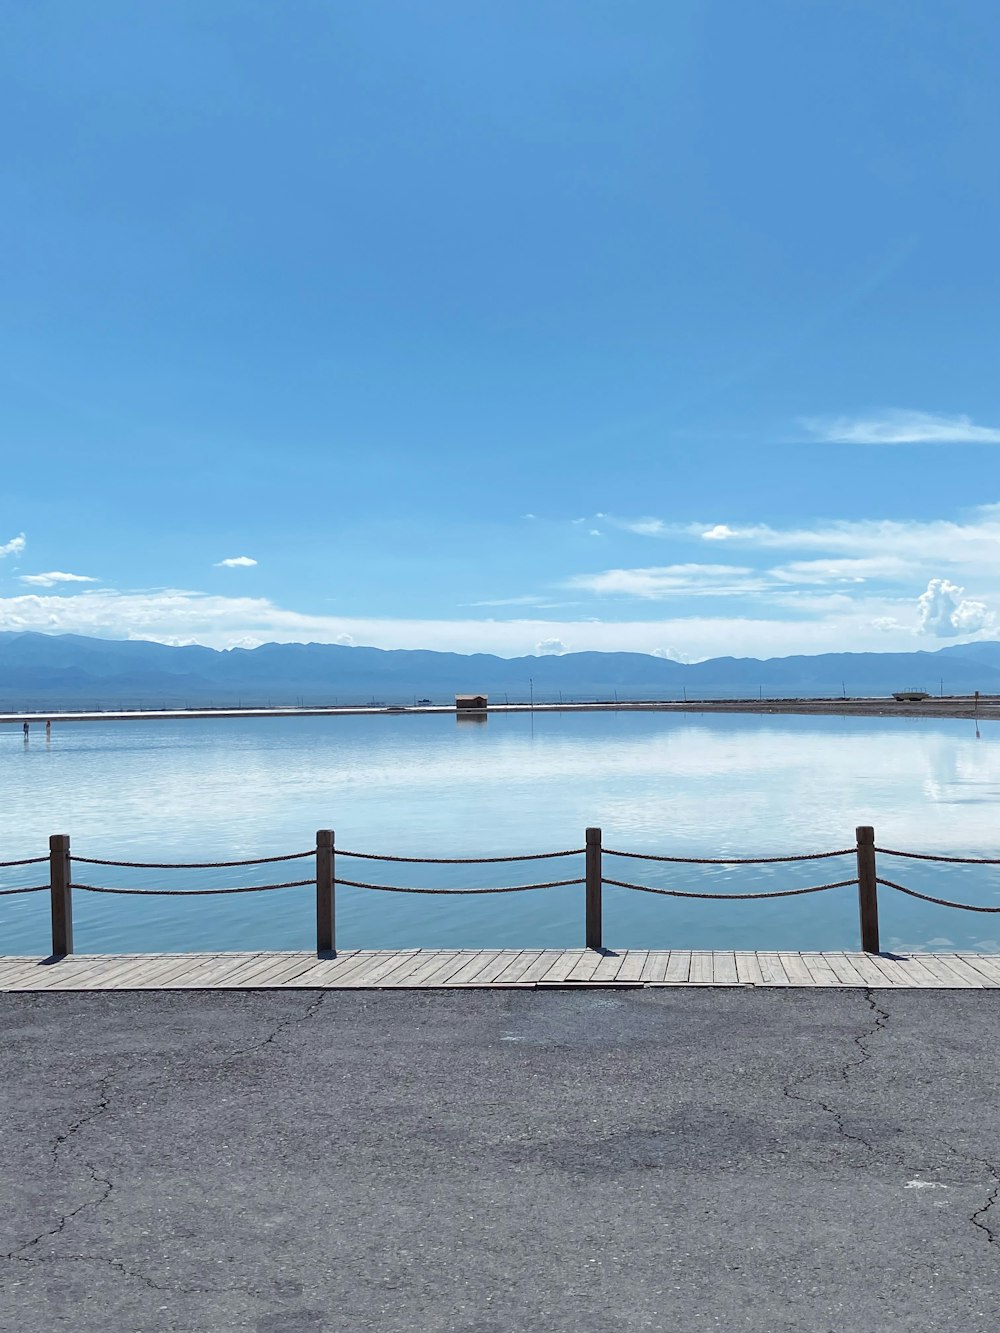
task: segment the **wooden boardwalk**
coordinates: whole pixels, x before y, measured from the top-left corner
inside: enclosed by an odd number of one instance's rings
[[[219,989],[398,989],[489,988],[722,986],[791,987],[958,988],[1000,989],[1000,955],[971,953],[869,954],[858,952],[697,951],[685,950],[418,950],[344,951],[331,958],[292,952],[196,954],[74,955],[59,960],[0,956],[0,992]]]

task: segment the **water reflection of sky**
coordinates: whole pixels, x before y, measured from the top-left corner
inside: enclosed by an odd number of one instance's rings
[[[857,823],[873,823],[881,845],[926,851],[988,855],[997,851],[1000,749],[991,725],[963,721],[610,713],[491,717],[485,726],[458,727],[453,717],[427,716],[55,725],[50,745],[39,730],[26,746],[13,726],[0,731],[1,858],[42,852],[52,831],[69,831],[78,853],[154,861],[262,855],[307,848],[317,827],[335,827],[340,846],[420,854],[471,855],[580,846],[588,823],[602,826],[606,845],[686,855],[781,853],[848,846]],[[849,889],[797,900],[739,905],[670,901],[608,889],[608,942],[636,947],[852,948],[857,946],[856,899]],[[570,945],[580,943],[580,890],[569,889],[511,897],[444,901],[340,891],[340,931],[343,947]],[[143,903],[79,895],[78,933],[80,949],[309,947],[309,890],[267,896]],[[608,859],[607,874],[653,884],[736,892],[846,878],[850,860],[734,871],[684,869]],[[882,892],[885,946],[1000,949],[993,917],[940,911]],[[1000,876],[990,870],[887,861],[883,872],[922,891],[1000,905]],[[44,952],[45,900],[0,898],[0,950]],[[467,872],[448,867],[407,871],[397,882],[456,885]],[[393,866],[352,863],[350,877],[392,882]],[[170,877],[169,886],[238,882],[228,877]],[[569,863],[541,862],[541,879],[578,873]],[[103,871],[105,883],[134,883],[122,872]],[[27,872],[9,872],[4,886],[31,882]],[[504,883],[534,873],[504,867]],[[476,872],[476,883],[498,882],[496,874]],[[300,877],[294,863],[273,878]]]

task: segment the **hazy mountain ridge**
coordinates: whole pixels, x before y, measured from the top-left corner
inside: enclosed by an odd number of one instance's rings
[[[1000,693],[1000,642],[984,641],[910,653],[845,653],[765,659],[722,657],[691,665],[637,653],[585,653],[506,659],[486,654],[465,655],[424,650],[397,650],[318,644],[268,644],[252,649],[216,650],[200,646],[176,647],[141,641],[116,641],[72,635],[2,632],[0,636],[0,708],[9,711],[32,707],[232,705],[365,703],[374,700],[409,704],[419,697],[446,704],[459,691],[475,691],[514,701],[583,698],[665,698],[770,695],[884,695],[903,688],[923,688],[934,694]]]

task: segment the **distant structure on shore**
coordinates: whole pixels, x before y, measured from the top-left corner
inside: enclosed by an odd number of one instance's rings
[[[898,702],[920,702],[931,697],[930,693],[920,690],[914,689],[894,692],[892,698]]]
[[[456,713],[484,713],[488,705],[488,696],[477,694],[456,694]]]

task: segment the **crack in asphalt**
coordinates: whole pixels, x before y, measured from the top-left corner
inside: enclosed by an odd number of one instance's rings
[[[108,1178],[100,1175],[96,1166],[90,1163],[85,1163],[93,1182],[103,1187],[100,1192],[60,1217],[55,1226],[41,1232],[3,1256],[7,1260],[31,1264],[44,1261],[36,1256],[30,1256],[26,1252],[39,1245],[42,1241],[59,1235],[71,1221],[84,1211],[101,1206],[109,1198],[113,1191],[113,1184]]]
[[[946,1144],[948,1152],[968,1164],[976,1164],[985,1168],[995,1183],[984,1204],[969,1217],[968,1221],[985,1234],[988,1244],[1000,1246],[1000,1228],[995,1228],[983,1220],[1000,1203],[1000,1169],[986,1159],[974,1157]],[[817,1106],[832,1117],[839,1134],[848,1141],[859,1144],[872,1154],[876,1154],[877,1148],[861,1135],[850,1133],[845,1126],[842,1112],[817,1097],[811,1098],[798,1094],[795,1090],[825,1071],[828,1067],[812,1070],[782,1086],[783,1095],[790,1099]],[[872,1027],[854,1037],[853,1041],[859,1052],[859,1058],[848,1061],[837,1067],[836,1072],[844,1083],[848,1082],[850,1072],[861,1067],[873,1057],[867,1043],[886,1027],[891,1014],[876,1003],[872,989],[865,987],[863,994],[876,1021]],[[907,1167],[907,1161],[903,1156],[896,1154],[892,1157],[896,1165]],[[943,1161],[928,1169],[941,1169],[946,1165]]]
[[[227,1053],[222,1059],[231,1060],[263,1048],[273,1043],[279,1035],[289,1028],[306,1021],[318,1011],[326,1000],[330,992],[326,991],[320,991],[301,1013],[293,1014],[277,1023],[265,1038],[246,1047]]]
[[[783,1085],[782,1092],[786,1098],[819,1107],[833,1118],[839,1135],[846,1140],[860,1145],[871,1154],[876,1152],[875,1145],[860,1135],[849,1132],[845,1126],[843,1113],[820,1098],[803,1096],[794,1091],[822,1073],[829,1071],[829,1065],[809,1071]],[[864,987],[863,994],[875,1021],[872,1026],[852,1039],[859,1053],[859,1058],[847,1061],[834,1069],[843,1083],[847,1083],[851,1071],[860,1068],[873,1058],[867,1043],[885,1029],[890,1017],[889,1012],[877,1005],[872,988]],[[895,1162],[902,1167],[907,1163],[898,1155]]]
[[[74,1219],[87,1210],[101,1207],[112,1195],[115,1187],[109,1178],[101,1175],[95,1164],[86,1162],[92,1181],[101,1186],[100,1192],[59,1217],[55,1225],[40,1232],[1,1257],[7,1260],[32,1266],[63,1261],[104,1263],[125,1277],[141,1282],[152,1290],[194,1295],[215,1293],[224,1291],[239,1294],[249,1294],[244,1287],[189,1287],[171,1284],[161,1285],[118,1260],[96,1255],[34,1255],[27,1253],[46,1240],[59,1236]],[[84,1111],[63,1131],[54,1138],[50,1151],[50,1170],[58,1169],[62,1152],[67,1144],[84,1127],[106,1113],[111,1107],[110,1087],[115,1077],[115,1073],[107,1073],[98,1081],[96,1101]],[[224,1062],[271,1045],[281,1033],[290,1027],[307,1020],[316,1013],[326,999],[328,992],[322,991],[302,1011],[283,1019],[260,1041],[243,1049],[228,1053],[221,1058]],[[124,1072],[130,1072],[131,1065]]]

